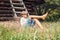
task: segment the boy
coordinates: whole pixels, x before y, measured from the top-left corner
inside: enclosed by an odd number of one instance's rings
[[[37,25],[38,23],[38,27],[39,25],[41,29],[42,28],[43,30],[43,28],[39,21],[37,20],[39,19],[43,19],[43,21],[46,17],[48,13],[45,14],[41,16],[29,15],[28,14],[26,11],[22,11],[20,21],[21,26],[30,26],[34,25],[34,21]]]

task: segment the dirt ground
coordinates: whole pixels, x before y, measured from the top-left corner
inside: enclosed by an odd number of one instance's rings
[[[20,22],[18,21],[0,21],[0,25],[1,25],[5,28],[9,28],[7,29],[11,28],[16,30],[20,30],[21,29],[20,24]],[[36,28],[37,25],[36,25],[32,28]]]
[[[0,21],[0,25],[2,25],[6,28],[19,28],[20,27],[20,23],[17,21]]]

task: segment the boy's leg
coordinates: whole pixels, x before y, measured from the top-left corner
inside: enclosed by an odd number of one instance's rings
[[[31,18],[38,19],[43,19],[44,20],[48,14],[48,11],[47,13],[41,16],[32,15],[28,16]]]
[[[43,27],[38,19],[34,19],[35,23],[39,26],[39,28],[43,29]]]

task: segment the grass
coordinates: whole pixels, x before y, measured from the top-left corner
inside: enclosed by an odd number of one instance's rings
[[[48,30],[49,31],[45,30],[42,31],[36,28],[28,27],[24,28],[26,27],[20,29],[22,30],[19,32],[16,31],[12,29],[8,29],[4,28],[1,24],[0,27],[0,40],[60,40],[60,29],[59,25],[60,27],[60,22],[42,22],[43,26],[47,28]]]

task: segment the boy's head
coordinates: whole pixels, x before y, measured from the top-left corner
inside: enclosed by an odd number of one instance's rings
[[[25,11],[22,11],[21,16],[26,18],[28,15],[29,14]]]

